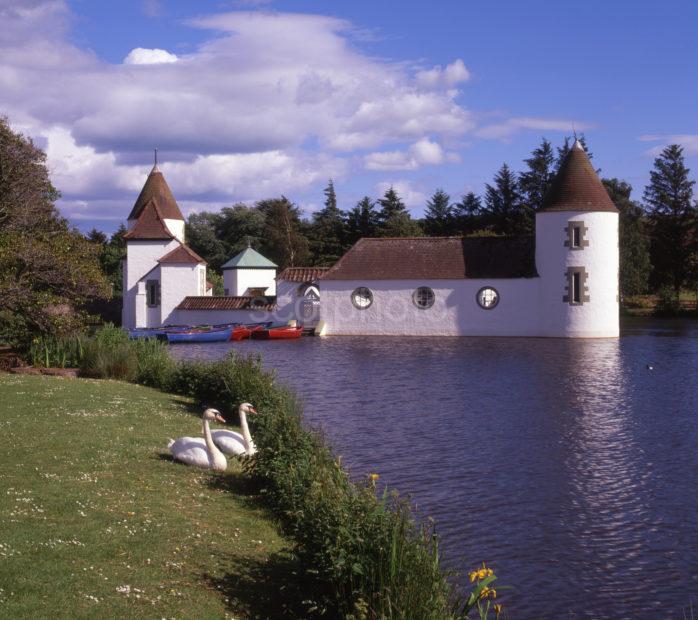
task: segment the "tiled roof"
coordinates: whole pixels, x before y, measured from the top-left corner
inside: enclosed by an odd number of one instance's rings
[[[170,189],[165,180],[163,175],[155,165],[149,175],[136,201],[128,219],[138,219],[148,203],[153,201],[157,204],[164,219],[170,219],[185,220]]]
[[[430,237],[415,238],[364,238],[358,241],[339,261],[319,279],[324,280],[418,280],[480,278],[515,278],[536,276],[534,241],[532,237]]]
[[[618,212],[606,191],[583,148],[577,140],[560,167],[552,183],[550,188],[544,199],[540,211],[593,211]]]
[[[197,254],[190,248],[184,244],[180,244],[179,246],[162,257],[157,261],[160,263],[202,263],[206,264],[206,261]]]
[[[144,240],[173,239],[174,237],[165,224],[160,209],[154,201],[150,201],[145,206],[133,228],[124,235],[124,239],[139,239]]]
[[[276,304],[272,302],[267,298],[240,297],[220,296],[187,296],[176,308],[180,310],[253,310],[272,311],[276,309]]]
[[[249,247],[239,253],[234,257],[222,265],[221,269],[252,268],[276,268],[277,265],[250,247]]]
[[[326,273],[330,269],[325,267],[288,267],[277,276],[276,280],[283,280],[293,282],[311,282],[316,280]]]

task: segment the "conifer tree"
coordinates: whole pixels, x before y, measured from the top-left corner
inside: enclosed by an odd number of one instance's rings
[[[483,211],[481,198],[472,191],[462,196],[461,201],[454,205],[454,215],[460,235],[467,235],[472,233],[482,227],[482,223]]]
[[[425,233],[430,236],[445,236],[453,234],[456,230],[456,221],[454,215],[454,209],[450,202],[450,196],[441,189],[437,189],[427,203],[425,212],[424,225]]]
[[[541,206],[544,198],[550,186],[554,173],[555,157],[551,143],[547,139],[542,139],[540,146],[533,150],[530,158],[524,160],[527,166],[527,170],[520,174],[519,183],[522,199],[522,203],[524,227],[528,232],[533,232],[535,227],[534,214]]]
[[[505,162],[495,176],[494,185],[486,184],[485,207],[486,218],[493,231],[498,234],[511,235],[521,233],[521,198],[516,176]]]
[[[260,252],[276,263],[282,269],[289,267],[306,265],[309,259],[308,240],[303,233],[301,228],[300,209],[284,196],[274,199],[269,199],[258,202],[256,206],[265,217],[265,223],[263,241],[261,245]]]
[[[611,199],[620,212],[619,221],[619,256],[620,262],[619,277],[620,291],[622,295],[633,295],[646,293],[648,289],[649,276],[651,271],[649,249],[649,240],[646,221],[642,207],[630,198],[633,189],[627,182],[614,178],[602,181]]]
[[[693,187],[696,182],[688,178],[690,170],[684,164],[683,148],[676,144],[666,146],[654,162],[654,168],[650,173],[650,183],[644,190],[644,200],[652,227],[651,240],[651,255],[653,267],[653,283],[656,287],[667,286],[672,288],[677,301],[682,287],[690,281],[698,247],[698,214],[693,199]]]
[[[353,244],[359,239],[363,237],[372,237],[376,236],[378,225],[377,214],[375,210],[375,204],[368,196],[364,196],[349,213],[347,218],[348,236],[349,244]]]
[[[326,266],[332,265],[342,256],[346,248],[347,237],[346,214],[338,208],[336,195],[333,182],[331,179],[324,191],[325,197],[324,208],[314,214],[311,229],[311,248],[315,264]]]
[[[399,196],[396,190],[391,186],[385,193],[383,198],[377,200],[381,208],[377,215],[378,224],[379,226],[378,231],[380,236],[391,237],[419,236],[423,233],[417,222],[412,219],[404,203]]]

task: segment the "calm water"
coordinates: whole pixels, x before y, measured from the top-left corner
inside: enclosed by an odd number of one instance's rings
[[[262,353],[265,364],[294,386],[306,402],[306,420],[322,427],[355,476],[378,471],[381,482],[411,494],[421,513],[435,518],[449,566],[467,569],[486,559],[497,571],[501,583],[516,587],[503,595],[513,618],[607,618],[658,619],[681,618],[691,599],[698,609],[698,323],[627,320],[620,340],[473,338],[400,339],[382,338],[307,338],[294,342],[249,342],[172,347],[177,357],[219,358],[231,348]]]

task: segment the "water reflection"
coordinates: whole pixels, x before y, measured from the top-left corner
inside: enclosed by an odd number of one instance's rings
[[[247,342],[237,346],[244,352],[258,351],[305,398],[307,423],[323,427],[335,448],[358,476],[376,470],[384,482],[410,494],[424,514],[434,515],[444,542],[445,564],[462,570],[485,560],[494,564],[506,583],[517,588],[508,594],[512,618],[679,618],[691,595],[698,599],[698,498],[693,477],[698,468],[698,432],[694,417],[698,398],[698,330],[687,330],[691,337],[654,337],[655,325],[635,325],[630,336],[619,340],[509,339],[501,338],[375,339],[355,338],[305,339],[292,343]],[[231,345],[173,348],[174,354],[210,358],[223,356]],[[654,362],[656,371],[646,371],[648,361]]]

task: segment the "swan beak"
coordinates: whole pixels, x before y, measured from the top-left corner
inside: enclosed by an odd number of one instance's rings
[[[220,423],[225,423],[226,421],[224,417],[218,413],[216,413],[215,416],[215,420]]]
[[[250,406],[248,409],[248,412],[253,414],[257,414],[258,413],[256,409],[255,408]]]

